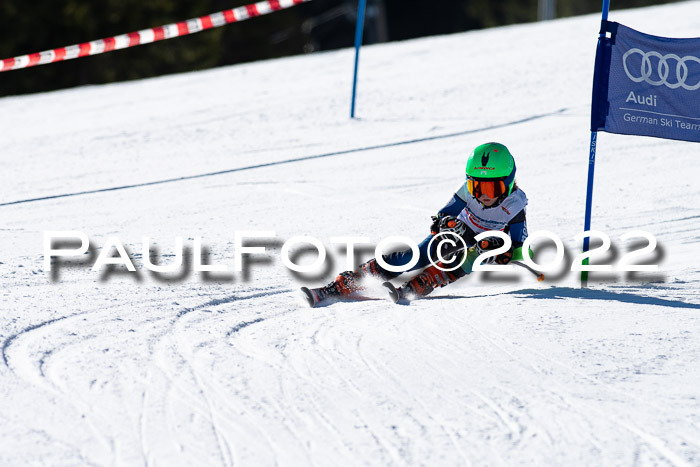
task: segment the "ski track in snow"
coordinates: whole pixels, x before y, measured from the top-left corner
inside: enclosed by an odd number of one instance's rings
[[[277,240],[310,234],[324,241],[339,235],[369,236],[373,242],[393,234],[423,239],[431,216],[460,184],[468,150],[485,140],[502,140],[517,156],[519,185],[528,193],[528,230],[551,230],[563,238],[569,262],[579,249],[572,239],[581,230],[587,161],[590,84],[599,19],[598,15],[367,47],[363,54],[358,120],[346,119],[350,49],[148,80],[0,99],[0,118],[3,173],[13,174],[0,184],[0,465],[676,465],[700,465],[700,273],[698,269],[697,144],[600,134],[593,213],[594,228],[607,232],[618,250],[605,259],[612,263],[627,250],[616,240],[627,231],[645,229],[658,238],[659,273],[608,277],[591,274],[592,288],[581,290],[573,273],[549,273],[543,285],[524,273],[511,280],[472,275],[427,299],[394,306],[383,299],[380,285],[371,283],[365,300],[328,302],[311,311],[296,297],[300,283],[279,262],[279,242],[266,245],[271,260],[253,260],[248,272],[210,278],[187,271],[169,276],[152,275],[142,268],[141,238],[148,235],[171,262],[174,236],[201,236],[210,250],[209,264],[231,264],[234,230],[276,230]],[[43,268],[42,231],[82,230],[98,252],[108,236],[119,236],[139,268],[135,276],[116,270],[99,276],[84,262],[61,266],[56,283]],[[700,25],[698,0],[651,8],[614,12],[613,19],[657,35],[694,36]],[[673,154],[682,173],[657,170],[659,154]],[[345,264],[341,256],[313,284],[328,282]],[[503,73],[473,73],[498,67]]]

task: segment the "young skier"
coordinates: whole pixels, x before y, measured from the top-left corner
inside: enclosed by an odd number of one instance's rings
[[[396,289],[390,284],[386,284],[394,301],[405,298],[426,296],[438,287],[443,287],[470,273],[475,259],[484,251],[502,247],[503,241],[497,237],[489,237],[476,244],[474,237],[482,232],[498,230],[507,233],[513,242],[510,250],[484,261],[503,264],[522,259],[522,246],[527,236],[526,219],[527,196],[515,183],[516,168],[514,158],[503,144],[491,142],[476,147],[469,157],[466,166],[466,181],[436,216],[432,216],[431,234],[419,244],[420,255],[417,264],[409,270],[426,269]],[[370,276],[387,282],[401,274],[383,269],[375,258],[360,265],[358,271],[344,271],[327,286],[315,289],[302,288],[303,294],[311,307],[327,297],[338,297],[349,296],[362,289],[361,279]],[[438,258],[435,251],[428,252],[428,247],[433,236],[442,232],[450,232],[463,238],[468,248],[464,251],[442,253],[446,257],[453,256],[448,264],[431,264],[429,260]],[[413,259],[413,251],[409,249],[382,256],[385,262],[393,266],[404,266]],[[457,269],[447,272],[438,268],[449,269],[457,264],[461,264]],[[433,249],[440,242],[433,242]]]

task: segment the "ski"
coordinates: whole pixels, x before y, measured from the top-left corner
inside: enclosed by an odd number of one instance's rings
[[[334,291],[329,291],[327,287],[312,288],[302,287],[300,289],[302,297],[309,306],[309,307],[314,308],[320,303],[343,301],[357,301],[380,300],[379,298],[370,297],[356,293],[365,289],[359,289],[355,292],[349,295],[340,294]]]
[[[386,290],[389,295],[389,299],[394,303],[396,304],[402,298],[401,295],[402,295],[398,289],[390,282],[384,282],[382,285]]]
[[[325,297],[322,293],[322,288],[309,289],[308,287],[301,287],[302,296],[311,308],[315,307],[318,303],[322,301]]]

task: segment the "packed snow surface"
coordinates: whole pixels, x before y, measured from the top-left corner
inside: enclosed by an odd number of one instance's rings
[[[588,165],[590,94],[599,15],[589,16],[366,47],[362,51],[356,121],[348,119],[353,50],[342,50],[141,81],[0,99],[0,465],[578,465],[700,465],[700,185],[700,145],[640,137],[599,134],[592,227],[609,235],[616,251],[594,257],[594,262],[614,264],[633,246],[618,237],[642,229],[659,241],[648,262],[659,264],[659,272],[592,274],[588,289],[581,288],[578,274],[567,270],[580,250]],[[331,237],[364,235],[374,244],[391,235],[423,240],[433,215],[463,182],[465,160],[473,147],[486,141],[502,141],[516,155],[519,186],[528,194],[528,232],[553,231],[568,250],[562,267],[541,283],[524,269],[508,274],[473,274],[423,300],[393,306],[375,286],[367,292],[369,300],[334,303],[311,310],[298,300],[299,286],[324,284],[345,267],[345,253]],[[611,13],[611,19],[657,36],[700,36],[700,1]],[[314,278],[292,274],[280,261],[282,242],[296,236],[315,236],[329,249],[328,267]],[[178,272],[156,275],[145,269],[142,237],[150,237],[156,263],[175,261],[175,237],[182,237],[189,258],[200,236],[210,263],[229,267],[229,273],[194,273],[191,261]],[[89,236],[94,251],[81,262],[44,268],[44,231],[80,231]],[[257,240],[267,253],[249,255],[244,272],[233,272],[235,232],[274,231],[277,237]],[[90,267],[111,236],[120,239],[136,265],[135,274],[118,265],[95,273]],[[551,261],[555,250],[541,240],[537,261]],[[374,256],[368,247],[359,251],[357,263]],[[314,261],[314,252],[296,258],[301,263]]]

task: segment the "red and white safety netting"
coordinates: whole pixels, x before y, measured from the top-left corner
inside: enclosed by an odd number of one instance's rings
[[[176,23],[84,43],[11,58],[0,61],[0,72],[24,68],[94,55],[190,34],[263,15],[300,4],[311,0],[268,0]]]

